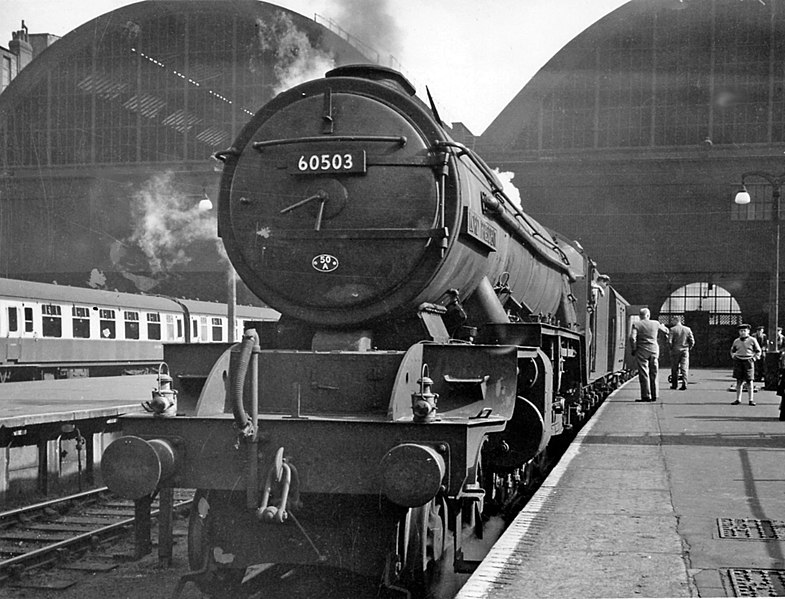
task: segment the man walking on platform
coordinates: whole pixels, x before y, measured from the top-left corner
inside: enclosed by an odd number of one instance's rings
[[[678,321],[670,329],[668,335],[668,341],[670,350],[671,368],[671,389],[675,389],[686,390],[686,386],[688,378],[689,362],[689,354],[695,342],[692,330],[687,326]],[[677,388],[677,386],[680,380],[680,384]]]
[[[744,383],[747,382],[748,390],[749,405],[755,406],[754,397],[754,361],[761,355],[762,351],[760,346],[756,340],[750,334],[750,325],[745,323],[738,326],[740,336],[733,342],[730,353],[733,360],[733,378],[737,381],[736,394],[736,399],[732,403],[734,406],[740,404]]]
[[[646,308],[640,308],[640,320],[633,324],[630,341],[632,353],[636,357],[641,394],[641,398],[635,401],[644,402],[656,401],[658,394],[658,363],[659,351],[658,336],[660,332],[667,334],[668,330],[663,324],[650,320],[650,310]]]
[[[758,326],[755,333],[751,335],[757,341],[763,352],[759,358],[754,362],[754,377],[755,381],[765,381],[765,353],[768,347],[768,341],[764,326]]]

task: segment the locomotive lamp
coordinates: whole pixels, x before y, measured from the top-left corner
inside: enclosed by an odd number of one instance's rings
[[[769,304],[769,339],[774,345],[769,347],[776,352],[780,349],[777,345],[777,328],[779,321],[780,258],[780,207],[781,189],[785,179],[785,173],[775,175],[761,171],[750,171],[741,174],[741,190],[736,194],[734,202],[739,205],[748,205],[751,201],[751,197],[745,185],[746,177],[756,177],[761,178],[768,182],[772,187],[773,212],[772,219],[774,223],[775,235],[773,288],[770,296],[771,300]],[[766,369],[767,373],[771,372],[774,376],[767,376],[764,386],[767,389],[774,389],[776,385],[776,366]],[[767,356],[767,367],[769,361]]]
[[[428,365],[424,364],[422,370],[422,377],[417,381],[420,386],[419,391],[412,393],[412,406],[413,420],[416,422],[430,422],[436,419],[438,394],[431,392],[431,388],[433,381],[428,375]]]
[[[159,364],[158,381],[158,388],[152,391],[152,397],[150,401],[143,402],[142,406],[146,411],[151,412],[156,416],[172,417],[177,415],[177,391],[171,387],[173,380],[169,373],[168,365],[164,363]],[[162,372],[164,367],[166,367],[166,372]]]

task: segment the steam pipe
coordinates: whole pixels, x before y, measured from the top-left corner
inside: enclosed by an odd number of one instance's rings
[[[473,295],[482,311],[488,323],[501,324],[510,322],[506,312],[487,277],[483,276]]]
[[[247,508],[254,509],[258,504],[258,491],[259,487],[258,480],[258,460],[257,456],[258,446],[258,425],[259,409],[258,384],[259,356],[261,352],[258,336],[255,331],[252,331],[253,343],[251,361],[251,412],[252,436],[248,445],[248,456],[247,499]]]
[[[249,417],[244,408],[243,398],[244,386],[253,349],[259,343],[256,331],[249,329],[245,333],[241,342],[233,347],[230,354],[229,383],[228,388],[229,398],[236,424],[242,435],[248,438],[254,435],[253,428],[255,424],[251,422]]]

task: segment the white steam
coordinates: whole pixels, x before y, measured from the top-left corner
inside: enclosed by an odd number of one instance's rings
[[[222,247],[217,235],[216,219],[214,211],[204,211],[199,209],[198,200],[178,189],[173,181],[173,173],[169,172],[152,178],[145,185],[132,199],[131,207],[133,223],[133,230],[130,241],[138,246],[147,257],[152,274],[168,273],[173,267],[187,264],[193,258],[189,253],[189,247],[196,241],[215,241],[218,248],[222,251]]]
[[[511,172],[502,172],[497,169],[499,168],[494,168],[493,171],[501,183],[503,191],[512,202],[520,208],[522,208],[522,205],[520,192],[516,186],[512,183],[512,179],[515,177],[515,173]]]
[[[366,0],[339,0],[337,20],[342,27],[363,42],[372,46],[381,53],[379,57],[379,62],[384,65],[391,66],[389,58],[393,56],[402,56],[403,47],[401,30],[395,21],[389,6],[389,0],[375,0],[371,3]],[[385,52],[390,56],[385,56]]]
[[[277,82],[273,89],[275,95],[303,82],[321,77],[336,65],[333,55],[312,46],[306,34],[297,28],[288,14],[277,11],[269,23],[257,18],[257,39],[260,51],[273,53],[273,70]]]

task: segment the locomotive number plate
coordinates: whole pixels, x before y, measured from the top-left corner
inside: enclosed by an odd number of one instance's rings
[[[357,173],[365,173],[367,169],[366,164],[366,153],[363,149],[354,151],[299,154],[295,156],[293,167],[296,174],[334,174]]]

